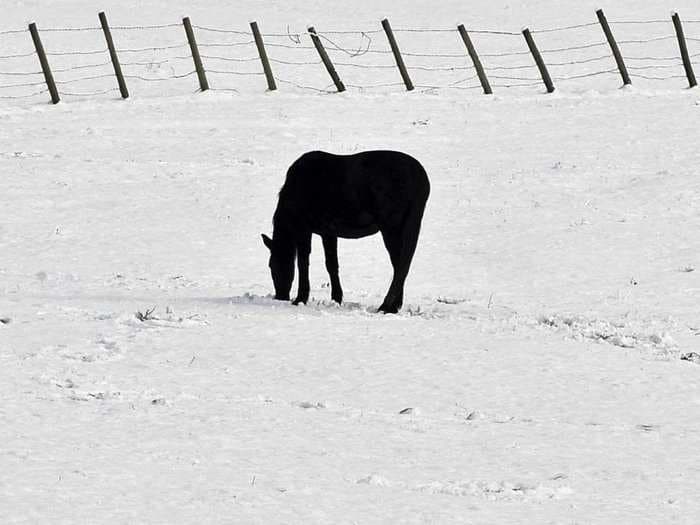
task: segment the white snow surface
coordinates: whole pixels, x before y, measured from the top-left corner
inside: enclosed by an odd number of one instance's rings
[[[680,356],[700,351],[700,213],[699,140],[700,98],[695,90],[614,87],[609,89],[485,95],[451,91],[318,94],[301,91],[177,94],[116,100],[114,96],[61,102],[0,103],[0,519],[1,523],[695,523],[700,520],[700,389],[700,365]],[[339,241],[340,272],[346,303],[333,305],[319,240],[315,238],[311,270],[312,300],[304,307],[275,301],[260,232],[270,233],[272,215],[287,166],[304,152],[315,149],[347,154],[369,149],[398,149],[419,158],[430,176],[432,191],[406,289],[406,303],[400,315],[376,314],[392,274],[380,237]],[[515,30],[527,24],[564,25],[595,20],[593,2],[385,2],[129,2],[103,5],[114,24],[170,22],[185,14],[209,24],[241,26],[254,17],[272,30],[303,29],[308,22],[335,28],[364,27],[387,15],[400,26],[445,27],[469,19],[477,26]],[[94,24],[93,2],[14,0],[3,5],[3,23],[14,29],[32,18],[49,26]],[[605,8],[609,18],[665,18],[673,7],[700,18],[694,2],[624,2]]]

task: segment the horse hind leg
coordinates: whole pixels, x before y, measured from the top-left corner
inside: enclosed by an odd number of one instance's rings
[[[340,282],[339,275],[339,267],[337,255],[337,236],[322,236],[323,246],[324,248],[326,268],[330,277],[331,287],[331,299],[339,304],[342,304],[343,292]]]
[[[391,291],[396,288],[395,284],[399,270],[400,258],[402,245],[401,230],[395,231],[382,231],[382,235],[385,246],[389,254],[393,269],[393,276],[389,291],[378,311],[385,313],[397,313],[402,304],[403,298],[401,289],[399,297]]]
[[[424,209],[424,203],[417,203],[412,206],[403,222],[400,230],[395,232],[382,232],[386,248],[389,252],[394,270],[393,278],[386,296],[378,311],[386,313],[397,313],[403,304],[404,286],[416,248]]]

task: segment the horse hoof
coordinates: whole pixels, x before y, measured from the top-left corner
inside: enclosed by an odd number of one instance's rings
[[[397,314],[399,309],[399,308],[395,306],[391,306],[383,305],[378,309],[378,312],[386,314]]]

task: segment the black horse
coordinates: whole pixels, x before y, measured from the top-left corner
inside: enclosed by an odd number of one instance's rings
[[[275,289],[275,299],[288,301],[294,275],[294,261],[296,255],[299,272],[298,292],[294,304],[307,302],[310,290],[308,271],[312,232],[322,236],[326,266],[331,282],[331,298],[341,304],[343,295],[338,273],[337,238],[359,238],[381,232],[394,269],[393,278],[387,294],[378,311],[395,314],[402,307],[404,285],[418,240],[422,217],[430,189],[427,174],[419,162],[407,154],[393,151],[370,151],[349,155],[336,155],[315,150],[303,155],[290,166],[280,194],[273,220],[273,238],[261,235],[271,254],[269,264]]]

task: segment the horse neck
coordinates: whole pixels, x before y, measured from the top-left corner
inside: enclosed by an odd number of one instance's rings
[[[293,253],[295,249],[294,236],[293,228],[291,226],[290,218],[279,208],[275,213],[273,221],[273,240],[277,246],[279,246],[283,252],[288,252]]]

